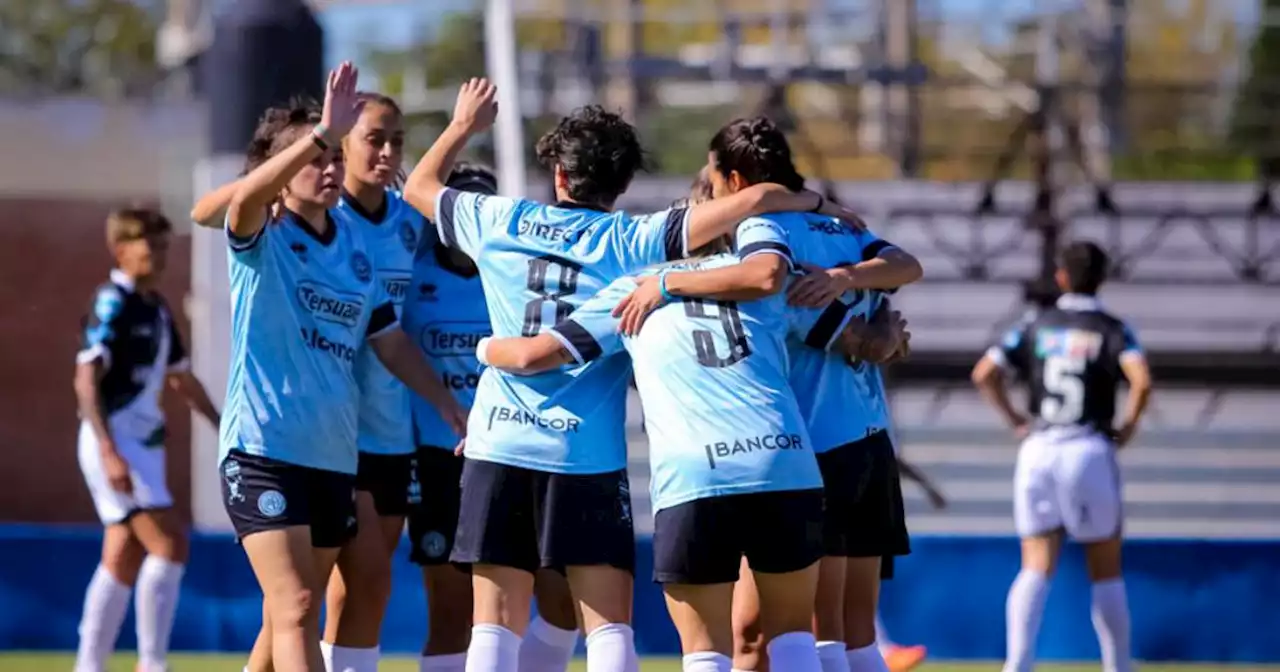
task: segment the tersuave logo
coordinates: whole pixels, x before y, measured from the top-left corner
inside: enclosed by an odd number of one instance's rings
[[[488,324],[463,322],[438,322],[424,326],[420,336],[420,344],[426,354],[433,357],[474,357],[475,349],[481,339],[491,334],[491,330]]]
[[[808,229],[812,232],[817,232],[827,235],[850,236],[857,235],[856,231],[834,220],[826,219],[813,219],[811,218],[807,220]]]
[[[359,294],[340,292],[319,283],[304,281],[297,284],[296,293],[300,306],[319,319],[352,328],[357,327],[364,310],[364,298]]]
[[[302,328],[301,333],[304,344],[311,349],[330,354],[338,359],[349,363],[354,362],[356,351],[355,347],[329,339],[316,328]]]

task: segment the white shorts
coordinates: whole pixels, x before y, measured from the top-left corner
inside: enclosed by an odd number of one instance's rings
[[[132,494],[121,493],[113,489],[104,471],[97,436],[87,423],[82,423],[78,440],[78,451],[79,463],[99,517],[105,526],[124,522],[135,513],[142,510],[167,508],[173,505],[172,495],[167,487],[165,453],[164,448],[159,446],[146,447],[139,441],[122,441],[117,438],[117,449],[129,466],[133,489]]]
[[[1037,536],[1063,528],[1071,538],[1083,543],[1111,539],[1120,533],[1122,521],[1121,481],[1113,444],[1109,438],[1091,431],[1051,429],[1031,434],[1020,447],[1014,479],[1014,513],[1017,532],[1022,537]]]

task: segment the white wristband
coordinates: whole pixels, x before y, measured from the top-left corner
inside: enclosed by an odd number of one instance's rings
[[[477,343],[476,350],[476,355],[479,362],[483,365],[488,366],[489,362],[487,358],[487,352],[491,337],[484,337]]]

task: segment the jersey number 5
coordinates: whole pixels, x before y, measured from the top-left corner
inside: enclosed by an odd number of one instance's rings
[[[528,260],[526,288],[537,296],[526,303],[522,332],[524,337],[532,337],[539,334],[543,323],[543,311],[546,303],[553,303],[555,310],[553,324],[563,321],[573,312],[574,306],[563,299],[576,294],[581,265],[551,256],[544,256]],[[548,274],[556,273],[555,289],[548,289]]]
[[[687,317],[698,320],[718,320],[729,350],[728,356],[721,357],[717,350],[714,331],[706,329],[694,329],[692,335],[698,362],[704,367],[721,368],[733,365],[750,355],[751,351],[736,302],[726,301],[715,301],[718,311],[717,315],[707,314],[707,301],[696,298],[681,298]]]
[[[1043,367],[1043,384],[1046,395],[1042,398],[1039,408],[1041,418],[1050,424],[1069,425],[1077,422],[1082,418],[1085,389],[1082,375],[1085,370],[1086,360],[1082,358],[1055,355],[1045,358]]]

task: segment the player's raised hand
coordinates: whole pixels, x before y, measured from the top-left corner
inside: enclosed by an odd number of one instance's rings
[[[614,309],[612,315],[620,319],[619,326],[619,332],[629,336],[634,336],[638,334],[647,316],[665,302],[661,290],[661,284],[657,276],[649,276],[637,279],[638,286],[632,293],[622,299]]]
[[[497,88],[486,78],[472,78],[461,86],[454,109],[452,123],[460,125],[469,133],[483,132],[492,126],[496,118],[498,107],[496,96]]]
[[[811,264],[801,264],[805,274],[793,281],[787,291],[788,301],[791,305],[806,307],[825,307],[840,296],[844,290],[844,284],[828,273],[827,269]]]
[[[328,74],[321,123],[327,130],[328,137],[335,140],[342,138],[353,128],[359,117],[363,103],[357,94],[358,70],[351,62],[344,62]]]

